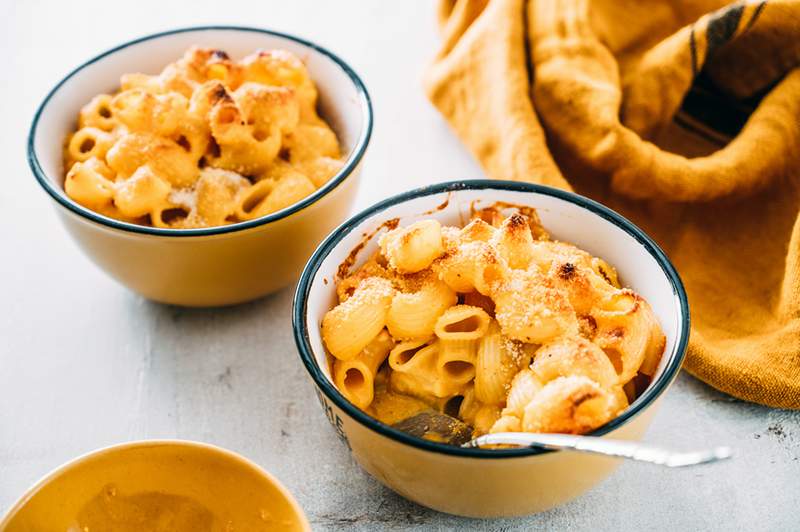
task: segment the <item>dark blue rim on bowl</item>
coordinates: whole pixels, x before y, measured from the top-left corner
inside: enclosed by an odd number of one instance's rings
[[[180,236],[184,237],[218,235],[252,228],[285,218],[309,206],[341,184],[352,172],[360,162],[368,145],[373,126],[373,114],[371,100],[364,84],[357,74],[339,57],[325,48],[298,37],[275,31],[252,27],[223,25],[189,27],[166,31],[138,38],[124,43],[98,55],[74,69],[51,89],[35,113],[28,136],[27,155],[29,166],[40,185],[55,201],[73,213],[105,226],[135,233],[162,236]],[[64,84],[85,68],[104,58],[133,45],[175,34],[215,30],[258,33],[291,40],[326,56],[339,66],[348,76],[356,88],[365,114],[360,135],[341,170],[325,184],[309,196],[286,208],[266,216],[230,225],[206,228],[188,229],[159,228],[134,224],[107,217],[82,206],[68,197],[65,192],[47,177],[39,162],[34,146],[34,142],[41,115],[52,98]]]
[[[503,190],[538,193],[567,201],[588,210],[619,227],[635,239],[658,263],[671,285],[680,310],[679,323],[679,336],[671,353],[665,355],[670,357],[661,375],[622,414],[588,434],[598,437],[615,430],[640,413],[657,399],[677,375],[684,359],[689,336],[690,320],[687,297],[681,279],[666,255],[654,241],[630,221],[604,205],[582,196],[546,186],[521,182],[480,179],[455,182],[446,182],[405,192],[380,202],[349,219],[332,232],[314,252],[301,275],[293,302],[293,329],[295,340],[301,359],[317,387],[336,405],[354,419],[371,430],[397,441],[423,450],[464,457],[503,458],[530,456],[554,451],[536,448],[502,449],[498,450],[461,448],[418,438],[393,428],[373,418],[349,402],[327,378],[314,357],[306,323],[307,304],[312,282],[323,261],[345,236],[366,219],[395,205],[420,197],[460,190]]]

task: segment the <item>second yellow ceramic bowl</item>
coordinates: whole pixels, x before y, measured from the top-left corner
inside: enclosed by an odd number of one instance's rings
[[[295,339],[302,359],[316,387],[316,393],[327,418],[360,465],[374,477],[404,497],[443,512],[474,517],[518,516],[543,511],[568,501],[596,485],[614,470],[619,460],[582,453],[525,448],[496,450],[486,449],[467,449],[417,438],[375,420],[348,401],[334,386],[320,332],[323,315],[337,303],[335,288],[342,266],[357,266],[378,249],[378,241],[387,220],[395,220],[403,226],[425,218],[435,218],[445,225],[462,225],[473,210],[499,203],[535,207],[544,225],[554,238],[572,243],[615,265],[623,283],[648,300],[667,337],[666,350],[650,386],[620,416],[595,430],[592,435],[635,440],[641,439],[663,394],[676,377],[683,359],[689,335],[689,313],[685,292],[676,271],[659,247],[627,219],[592,200],[564,191],[527,183],[481,180],[439,184],[401,194],[377,204],[354,217],[332,233],[313,255],[298,283],[293,316]],[[658,475],[657,469],[646,474]]]
[[[105,448],[75,459],[48,475],[23,495],[0,523],[0,532],[102,531],[150,530],[156,532],[227,532],[269,530],[293,532],[307,531],[311,529],[301,509],[290,493],[273,477],[255,464],[236,454],[211,445],[175,440],[133,442]]]
[[[332,52],[296,37],[256,28],[214,26],[180,29],[134,40],[97,56],[69,74],[47,96],[35,116],[27,143],[30,167],[41,186],[49,194],[67,231],[94,263],[125,286],[151,300],[185,306],[221,306],[248,301],[279,289],[294,281],[316,245],[348,214],[357,190],[362,161],[372,130],[372,109],[366,88],[352,69]],[[64,193],[62,153],[63,141],[73,128],[80,107],[96,94],[116,90],[121,74],[133,72],[157,72],[194,44],[222,49],[239,58],[257,49],[287,49],[303,59],[319,91],[319,112],[333,127],[347,156],[342,170],[316,192],[288,208],[254,220],[221,227],[182,230],[145,227],[108,218],[79,205]]]

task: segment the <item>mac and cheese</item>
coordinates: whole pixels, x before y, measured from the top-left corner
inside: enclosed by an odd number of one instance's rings
[[[316,112],[317,90],[301,60],[284,50],[258,51],[239,61],[232,61],[224,51],[192,47],[177,61],[169,65],[158,75],[123,74],[120,89],[115,95],[102,94],[95,97],[78,113],[78,130],[67,138],[65,150],[65,189],[68,196],[85,207],[119,220],[165,228],[192,228],[217,226],[253,219],[283,209],[316,191],[343,167],[337,136]]]
[[[444,227],[432,218],[394,229],[381,236],[380,249],[360,269],[340,282],[337,288],[339,303],[324,316],[321,326],[323,340],[332,358],[333,382],[350,401],[383,422],[392,425],[430,408],[454,416],[474,427],[475,434],[511,431],[585,433],[613,419],[643,390],[655,372],[665,346],[665,338],[648,303],[630,289],[620,287],[615,270],[605,262],[572,245],[550,239],[533,209],[489,209],[478,211],[464,228]]]

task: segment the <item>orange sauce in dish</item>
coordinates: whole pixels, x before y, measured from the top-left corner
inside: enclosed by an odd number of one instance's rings
[[[211,511],[198,502],[188,497],[153,491],[122,495],[114,485],[106,485],[102,491],[86,503],[77,515],[76,522],[67,532],[234,532],[232,528],[216,519]]]

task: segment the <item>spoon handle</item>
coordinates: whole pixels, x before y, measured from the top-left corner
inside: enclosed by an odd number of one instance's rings
[[[484,445],[505,444],[560,450],[571,450],[624,458],[670,467],[679,467],[690,466],[713,462],[731,457],[732,453],[730,447],[716,447],[712,449],[692,452],[675,452],[646,444],[630,441],[609,439],[596,437],[564,434],[522,433],[510,432],[483,435],[464,444],[463,447],[480,447]]]

